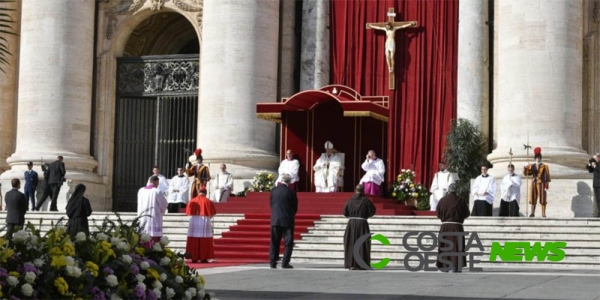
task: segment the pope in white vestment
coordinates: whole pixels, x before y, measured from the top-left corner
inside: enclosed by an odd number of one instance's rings
[[[514,167],[512,164],[508,166],[508,174],[504,176],[504,177],[501,183],[501,200],[500,205],[499,216],[519,216],[519,207],[520,195],[521,179],[518,174],[514,173]]]
[[[377,157],[374,151],[370,150],[367,155],[366,159],[362,165],[362,169],[367,173],[361,178],[360,182],[364,187],[364,193],[367,195],[381,196],[381,191],[380,184],[384,181],[385,167],[383,161]]]
[[[321,157],[317,161],[313,168],[314,172],[314,181],[317,193],[322,192],[336,192],[338,185],[338,177],[342,166],[341,157],[333,153],[333,145],[329,140],[325,144],[326,153],[322,153]]]
[[[439,167],[440,171],[435,174],[430,190],[431,194],[430,199],[430,211],[436,211],[437,204],[439,203],[440,199],[446,195],[448,188],[450,184],[455,183],[455,179],[452,173],[447,170],[445,162],[440,162]]]
[[[473,195],[474,203],[472,212],[471,216],[493,216],[493,205],[494,197],[496,189],[496,183],[495,178],[487,174],[487,166],[481,166],[482,174],[476,178],[471,188],[471,192]]]
[[[158,180],[153,181],[151,177],[151,184],[138,190],[137,216],[138,215],[142,232],[148,234],[156,241],[162,237],[163,220],[163,216],[167,208],[168,203],[167,200],[163,194],[158,188],[159,183]]]
[[[298,161],[293,158],[294,153],[290,150],[287,150],[286,155],[286,159],[282,161],[279,167],[278,172],[278,177],[275,184],[277,186],[283,183],[282,179],[284,175],[289,175],[291,178],[291,183],[287,186],[294,190],[295,190],[295,184],[299,179],[298,173],[300,165]]]
[[[233,175],[226,171],[226,164],[220,165],[221,173],[217,174],[216,178],[213,182],[213,191],[211,195],[211,201],[216,202],[226,202],[231,193],[233,189]]]
[[[178,168],[177,173],[179,174],[172,178],[169,186],[168,207],[168,213],[179,213],[181,209],[185,207],[189,200],[189,193],[190,183],[189,179],[185,174],[184,168]]]

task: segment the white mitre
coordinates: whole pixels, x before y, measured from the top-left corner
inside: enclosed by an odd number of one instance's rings
[[[326,151],[328,149],[333,149],[334,145],[329,141],[326,141],[325,143],[325,147]]]

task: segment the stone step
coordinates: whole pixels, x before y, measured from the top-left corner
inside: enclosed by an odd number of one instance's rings
[[[593,225],[600,226],[600,218],[579,218],[575,219],[553,218],[525,218],[489,217],[472,217],[465,220],[464,226],[481,225],[498,225],[521,226],[525,225],[544,226],[549,225],[586,226]],[[369,224],[385,224],[389,225],[396,224],[420,224],[441,225],[441,221],[434,217],[412,216],[376,216],[368,219]],[[324,215],[318,223],[326,223],[330,224],[337,223],[347,223],[348,219],[342,216]]]
[[[511,232],[538,232],[561,233],[567,233],[575,231],[580,231],[585,228],[585,233],[600,235],[600,227],[580,226],[552,226],[552,227],[543,225],[537,226],[498,226],[475,225],[471,226],[465,226],[465,231],[472,232],[494,232],[498,231]],[[409,231],[431,231],[438,232],[441,226],[439,225],[407,224],[369,224],[371,232],[394,231],[399,230],[404,232]],[[321,230],[345,230],[347,225],[348,224],[332,223],[323,223],[322,221],[318,221],[313,228]]]
[[[584,232],[557,233],[521,232],[490,231],[489,231],[487,232],[479,232],[477,233],[480,238],[494,238],[492,237],[503,238],[518,237],[522,239],[541,239],[551,241],[561,241],[574,238],[581,240],[599,240],[600,238],[598,234],[588,234]],[[343,237],[345,231],[339,230],[331,230],[309,229],[308,233],[303,233],[302,236],[307,237],[311,235],[317,235],[327,237]],[[380,231],[375,233],[382,234],[388,238],[397,238],[402,239],[407,232],[405,231],[390,231],[388,232]]]
[[[476,263],[475,268],[483,268],[486,272],[485,268],[496,268],[500,267],[513,268],[517,268],[525,270],[540,269],[559,269],[566,268],[587,269],[598,270],[600,267],[600,262],[577,261],[563,262],[546,262],[542,263],[534,262],[488,262],[482,261]],[[334,259],[330,258],[323,258],[307,257],[293,252],[292,263],[296,262],[303,263],[314,263],[333,264],[337,264],[343,267],[344,263],[343,257]],[[391,259],[388,268],[404,268],[404,261],[399,259]],[[428,266],[431,268],[436,266],[433,263]]]
[[[316,249],[308,250],[294,248],[293,255],[294,257],[299,256],[320,258],[335,259],[344,258],[344,251],[337,251]],[[377,261],[386,258],[399,260],[403,260],[404,258],[410,251],[381,251],[377,249],[372,249],[371,254],[371,261]],[[573,254],[567,253],[561,262],[567,263],[571,261],[590,262],[600,263],[600,256],[595,253],[593,254]],[[489,261],[489,252],[485,252],[475,258],[483,261]],[[437,257],[437,251],[433,252],[428,252]],[[423,255],[428,251],[418,251]],[[414,259],[411,256],[410,260],[418,260],[416,257]],[[538,261],[535,257],[533,263]],[[468,252],[479,252],[478,250]],[[537,262],[540,263],[546,263],[544,262]]]

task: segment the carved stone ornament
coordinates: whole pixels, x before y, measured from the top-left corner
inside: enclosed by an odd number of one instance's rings
[[[174,5],[175,5],[179,8],[185,11],[192,12],[201,12],[203,8],[203,1],[201,0],[172,0]]]
[[[164,5],[165,1],[166,0],[151,0],[151,9],[152,11],[156,11],[161,10]]]

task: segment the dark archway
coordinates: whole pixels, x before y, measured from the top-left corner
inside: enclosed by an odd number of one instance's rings
[[[190,154],[184,149],[194,149],[196,145],[198,112],[199,40],[195,29],[188,20],[178,14],[169,12],[152,15],[137,26],[131,34],[126,44],[123,57],[117,58],[117,77],[115,118],[115,135],[113,169],[113,211],[137,211],[137,191],[146,184],[154,166],[158,166],[165,177],[170,178],[175,175],[177,167],[184,167]]]

